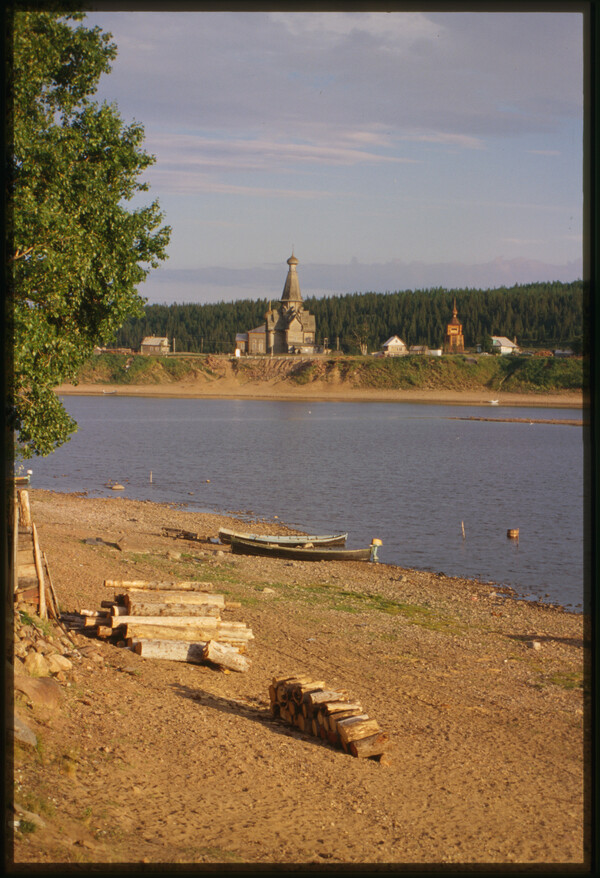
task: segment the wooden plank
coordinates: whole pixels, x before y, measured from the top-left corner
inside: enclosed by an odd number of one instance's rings
[[[137,589],[164,590],[205,591],[213,584],[202,581],[150,580],[107,580],[103,581],[105,587],[117,589]]]
[[[207,616],[195,616],[187,617],[179,616],[175,617],[171,616],[139,616],[130,614],[126,615],[112,616],[112,625],[123,624],[134,624],[138,626],[160,626],[171,627],[174,625],[181,627],[187,626],[192,627],[202,627],[208,630],[217,631],[218,621],[217,617]]]
[[[37,573],[38,573],[36,565],[35,560],[30,564],[18,564],[17,569],[17,575],[18,579],[29,579],[38,578]]]
[[[187,626],[164,626],[144,625],[129,623],[126,627],[126,637],[136,639],[169,640],[176,640],[190,642],[216,640],[220,642],[238,645],[246,645],[249,639],[253,639],[253,635],[245,638],[240,636],[239,632],[232,633],[220,632],[213,628],[206,628]]]
[[[176,604],[183,603],[195,605],[198,604],[210,604],[221,608],[225,607],[226,602],[223,594],[217,594],[205,591],[199,591],[175,589],[171,590],[145,589],[134,588],[127,591],[127,602],[134,603],[140,601],[157,602],[167,604]]]
[[[137,601],[129,601],[127,605],[130,615],[135,616],[161,616],[182,617],[201,616],[220,617],[220,607],[208,604],[187,604],[183,603],[179,604],[173,603],[164,604],[159,602]]]

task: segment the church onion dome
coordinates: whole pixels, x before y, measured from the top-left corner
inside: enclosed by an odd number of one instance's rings
[[[287,264],[291,266],[292,265],[298,265],[299,261],[292,252],[291,257],[287,260]]]

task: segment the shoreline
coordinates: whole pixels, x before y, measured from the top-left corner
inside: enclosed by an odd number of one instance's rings
[[[26,611],[15,622],[15,716],[37,738],[45,756],[22,744],[15,747],[17,818],[31,820],[40,813],[36,832],[15,832],[15,863],[176,863],[313,865],[320,850],[332,864],[417,866],[443,862],[530,866],[559,863],[579,868],[587,862],[585,758],[589,624],[585,615],[541,603],[509,599],[509,590],[496,584],[380,563],[336,561],[306,563],[234,554],[212,540],[222,524],[236,524],[236,516],[195,512],[169,504],[30,489],[30,507],[55,590],[68,634],[49,621],[44,639]],[[117,631],[110,636],[82,623],[133,583],[191,580],[230,601],[231,621],[249,627],[248,668],[243,674],[183,661],[159,661],[136,654]],[[380,761],[352,758],[328,737],[277,718],[268,706],[272,681],[298,675],[348,695],[385,736],[387,750]],[[62,671],[51,680],[30,680],[30,653],[51,657],[64,644]],[[40,699],[36,688],[49,684],[55,692],[52,707]],[[257,520],[255,530],[285,532],[287,525]],[[165,523],[196,536],[190,540],[166,535]],[[308,801],[320,803],[321,811],[305,807]]]
[[[442,389],[429,390],[423,389],[402,389],[382,390],[367,388],[348,388],[341,385],[333,386],[317,383],[313,385],[294,387],[282,382],[265,382],[241,385],[237,382],[225,379],[209,383],[203,382],[152,385],[64,384],[56,387],[54,392],[59,396],[98,396],[111,395],[133,397],[190,399],[242,399],[268,401],[327,402],[375,402],[425,404],[490,407],[492,398],[499,401],[493,408],[510,407],[526,407],[580,409],[586,408],[590,403],[582,391],[558,393],[507,393],[478,391],[458,391]]]

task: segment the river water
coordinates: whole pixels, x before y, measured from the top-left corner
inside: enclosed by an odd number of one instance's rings
[[[80,427],[71,440],[48,457],[33,460],[32,487],[69,492],[86,492],[90,497],[116,496],[107,483],[118,482],[126,487],[120,496],[188,505],[190,510],[232,512],[247,521],[254,519],[276,520],[310,533],[349,531],[348,547],[366,546],[373,537],[381,538],[380,561],[510,586],[522,597],[556,602],[570,609],[580,609],[584,598],[584,461],[584,429],[578,426],[462,420],[473,417],[566,419],[582,417],[579,411],[498,407],[491,410],[471,407],[400,403],[367,403],[147,398],[108,396],[64,397],[62,401]],[[507,539],[507,529],[519,528],[519,540]]]

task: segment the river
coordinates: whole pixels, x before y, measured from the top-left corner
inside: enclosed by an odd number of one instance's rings
[[[580,609],[584,599],[584,547],[584,428],[557,424],[471,420],[478,414],[500,418],[562,419],[582,416],[576,411],[503,407],[484,411],[470,407],[404,403],[309,402],[121,397],[108,395],[61,398],[79,426],[71,441],[46,458],[34,459],[31,487],[68,492],[86,492],[89,497],[115,496],[108,483],[122,483],[125,497],[183,504],[193,510],[232,513],[245,520],[277,520],[307,532],[349,531],[348,547],[367,545],[373,537],[381,538],[380,561],[510,586],[522,597],[559,603],[569,609]],[[507,539],[507,530],[519,528],[519,540]]]

